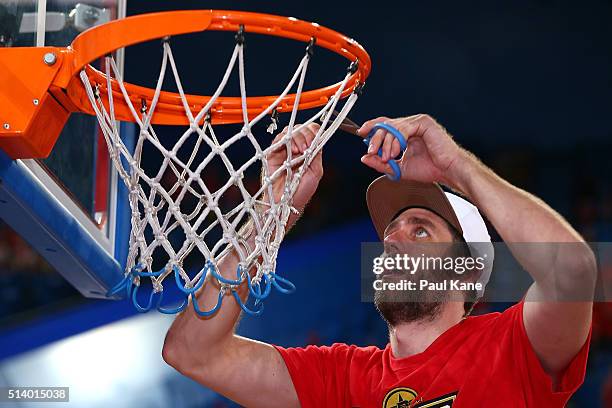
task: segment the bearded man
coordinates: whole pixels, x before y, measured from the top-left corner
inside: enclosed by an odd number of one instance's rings
[[[502,313],[469,316],[472,307],[482,292],[451,290],[419,299],[398,299],[396,294],[382,291],[376,295],[376,306],[388,324],[389,343],[384,349],[343,344],[322,347],[288,348],[266,344],[236,335],[234,331],[241,307],[230,297],[212,318],[199,318],[190,306],[176,318],[165,339],[163,359],[185,375],[244,406],[253,407],[516,407],[563,407],[584,379],[591,323],[592,296],[596,279],[595,256],[577,232],[558,214],[539,199],[503,180],[453,140],[443,127],[426,114],[394,119],[380,117],[364,123],[359,132],[366,136],[376,123],[384,122],[398,129],[407,141],[407,148],[400,161],[401,179],[397,183],[381,177],[371,184],[366,197],[373,222],[388,255],[407,253],[413,245],[445,245],[450,257],[479,256],[478,244],[491,244],[481,211],[508,245],[519,243],[568,243],[571,250],[550,253],[532,246],[521,252],[514,247],[513,254],[534,281],[522,300]],[[364,164],[384,174],[393,172],[388,162],[401,153],[396,137],[381,129],[371,138],[368,153],[361,158]],[[315,191],[323,172],[322,159],[319,153],[302,178],[292,204],[301,211]],[[293,153],[302,153],[310,145],[319,127],[313,124],[293,136]],[[486,284],[491,265],[486,263],[461,277],[462,282]],[[198,295],[201,310],[211,308],[218,288],[211,284],[203,287]],[[239,257],[230,253],[220,262],[220,274],[233,278]],[[414,272],[417,278],[439,282],[447,278],[441,270],[429,272],[420,269]],[[271,174],[283,164],[287,153],[281,149],[267,159]],[[403,277],[401,271],[383,272],[382,280],[390,283]],[[275,199],[280,199],[284,178],[275,181]],[[474,205],[458,195],[442,191],[440,183],[468,198]],[[288,224],[296,223],[298,216],[293,214]],[[248,290],[241,288],[242,297],[246,299]]]

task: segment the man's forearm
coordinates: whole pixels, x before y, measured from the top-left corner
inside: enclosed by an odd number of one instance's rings
[[[177,315],[167,334],[164,347],[164,355],[170,359],[180,359],[179,353],[186,353],[194,364],[204,363],[207,358],[215,353],[219,347],[223,347],[226,342],[231,341],[236,323],[240,315],[241,309],[231,294],[226,293],[219,309],[215,314],[209,317],[201,317],[195,311],[191,302],[182,313]],[[201,289],[197,292],[196,299],[200,310],[210,310],[217,304],[220,287],[216,279],[209,275]],[[239,262],[239,258],[235,251],[231,251],[218,262],[218,272],[227,279],[236,279],[236,270]],[[247,293],[246,285],[242,285],[236,289],[242,299],[246,301]],[[249,241],[253,243],[254,239],[250,236]]]
[[[454,187],[470,198],[478,208],[482,210],[506,242],[581,242],[582,238],[563,218],[540,199],[502,179],[470,153],[465,152],[458,163],[461,168]]]
[[[568,266],[568,273],[576,272],[576,276],[567,276],[571,278],[579,278],[581,266],[588,267],[591,262],[592,254],[580,236],[563,218],[540,199],[512,185],[497,175],[469,152],[462,152],[460,161],[456,162],[454,187],[469,197],[491,222],[505,242],[512,246],[513,243],[542,243],[542,245],[514,246],[513,252],[517,259],[536,281],[543,282],[550,278],[553,271],[559,272],[562,266]],[[555,244],[549,246],[544,243],[575,243],[575,244],[559,246]]]
[[[177,315],[166,337],[164,350],[168,357],[170,353],[187,353],[192,356],[193,363],[200,363],[204,361],[196,361],[197,357],[204,360],[217,354],[221,348],[225,347],[234,339],[234,329],[241,313],[241,308],[230,293],[226,293],[221,306],[215,314],[209,317],[201,317],[195,311],[191,302],[181,314]],[[197,293],[196,298],[200,310],[210,310],[217,304],[220,287],[216,279],[209,275],[203,286]],[[239,256],[233,249],[218,262],[218,272],[224,277],[232,280],[236,280],[236,272],[239,262]],[[251,221],[240,229],[238,235],[244,237],[249,247],[254,248],[256,231]],[[248,297],[248,286],[244,283],[235,289],[244,303]],[[296,222],[299,216],[298,214],[291,214],[288,221],[287,230]],[[251,276],[255,273],[255,268],[250,269]]]

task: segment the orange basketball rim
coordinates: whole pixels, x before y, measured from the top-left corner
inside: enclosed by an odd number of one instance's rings
[[[12,159],[48,157],[71,112],[95,114],[88,100],[84,86],[79,77],[81,70],[85,69],[92,84],[96,86],[101,95],[108,95],[106,75],[89,64],[121,48],[154,39],[209,30],[218,31],[237,31],[243,26],[244,32],[283,37],[307,43],[314,39],[316,45],[332,51],[357,64],[341,97],[347,97],[359,85],[364,83],[370,71],[371,63],[369,56],[362,46],[352,39],[325,27],[293,18],[251,12],[208,10],[191,10],[146,14],[113,21],[90,29],[81,34],[67,47],[21,47],[0,49],[0,146]],[[157,124],[180,125],[188,124],[179,94],[163,91],[151,122]],[[242,123],[243,118],[240,97],[219,97],[209,110],[212,124]],[[323,106],[339,88],[340,82],[326,87],[303,92],[297,109],[305,109]],[[135,105],[150,104],[154,94],[153,89],[125,83],[131,102]],[[256,116],[275,100],[276,96],[247,97],[248,118]],[[124,121],[134,121],[125,100],[115,98],[115,118]],[[193,110],[201,109],[210,100],[210,96],[188,95],[187,100]],[[278,112],[291,111],[296,95],[288,94],[277,107]],[[110,92],[119,95],[121,91],[116,81],[112,79]]]

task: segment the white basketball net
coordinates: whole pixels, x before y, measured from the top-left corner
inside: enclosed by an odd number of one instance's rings
[[[262,308],[253,311],[241,302],[234,289],[246,281],[257,306],[269,294],[271,285],[285,293],[292,284],[275,273],[277,254],[285,233],[288,219],[293,210],[292,198],[304,173],[311,161],[335,132],[356,101],[358,95],[353,92],[345,101],[337,116],[332,115],[352,73],[347,73],[337,91],[321,109],[302,125],[294,126],[310,55],[305,54],[287,85],[275,101],[252,120],[248,119],[243,47],[240,41],[236,44],[223,78],[208,103],[198,112],[192,112],[186,99],[169,43],[165,40],[160,73],[150,107],[133,107],[114,59],[108,57],[106,66],[107,90],[111,89],[111,78],[115,79],[139,129],[133,152],[128,148],[120,136],[113,105],[113,92],[108,92],[107,109],[96,85],[92,84],[85,70],[81,71],[80,76],[105,138],[113,165],[128,189],[131,212],[131,229],[124,281],[114,288],[113,294],[125,287],[138,310],[147,311],[153,306],[165,313],[174,313],[184,309],[189,298],[203,285],[207,274],[218,280],[221,288],[217,306],[208,312],[199,310],[196,301],[192,302],[198,313],[206,315],[216,312],[225,294],[232,293],[245,311],[258,315]],[[151,124],[169,64],[189,124],[171,149],[164,147]],[[226,140],[219,140],[207,118],[209,111],[226,86],[237,62],[243,117],[243,129]],[[282,100],[296,86],[296,97],[285,136],[270,146],[260,146],[252,132],[253,126],[272,113]],[[174,275],[176,283],[185,295],[184,304],[173,309],[161,308],[162,282],[170,275]],[[312,143],[303,154],[292,154],[291,144],[293,135],[314,121],[321,121],[321,126]],[[226,153],[228,147],[240,140],[246,140],[255,148],[255,154],[241,166],[235,167]],[[206,177],[207,165],[216,157],[221,159],[229,175],[222,187],[212,191]],[[235,279],[223,278],[217,269],[218,261],[232,249],[240,259]],[[141,165],[142,156],[147,144],[154,147],[163,158],[156,174],[146,174]],[[259,166],[262,172],[261,186],[255,194],[250,194],[243,182],[244,172],[252,166]],[[141,306],[136,299],[136,292],[143,277],[150,278],[153,286],[148,305]],[[267,159],[268,155],[280,148],[286,149],[287,159],[279,169],[270,175]],[[233,185],[239,189],[241,197],[232,204],[233,209],[224,213],[219,206],[220,200]],[[184,269],[183,262],[195,250],[206,260],[200,271],[192,272]],[[272,182],[286,174],[283,196],[276,202],[272,193]],[[256,244],[251,245],[237,232],[250,219]],[[177,153],[187,142],[196,144],[188,160],[181,160]],[[206,243],[210,231],[220,227],[223,235],[212,245]],[[177,180],[172,186],[163,185],[162,178],[166,172],[172,172]],[[160,252],[164,257],[165,265],[160,271],[153,270],[153,253],[158,262]],[[180,211],[186,199],[198,201],[196,207],[186,212]],[[182,243],[168,237],[178,230],[182,232]],[[198,152],[205,157],[198,163],[194,161]],[[251,278],[249,270],[255,271]]]

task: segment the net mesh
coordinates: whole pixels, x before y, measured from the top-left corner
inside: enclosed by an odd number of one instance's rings
[[[169,42],[164,40],[160,73],[150,106],[134,106],[114,59],[108,56],[106,63],[106,89],[111,90],[111,80],[115,80],[139,130],[134,146],[130,148],[120,134],[114,111],[113,91],[103,95],[84,69],[80,76],[108,147],[112,163],[128,189],[131,212],[131,231],[124,279],[110,291],[110,295],[126,290],[139,312],[155,308],[164,313],[175,313],[185,309],[190,297],[210,279],[217,279],[220,288],[217,304],[210,310],[200,310],[196,302],[191,302],[198,313],[206,316],[215,313],[225,296],[232,294],[247,313],[258,314],[263,310],[263,301],[273,287],[282,292],[291,292],[294,288],[291,282],[276,273],[276,258],[291,212],[297,212],[291,202],[302,176],[312,160],[337,129],[356,101],[358,94],[354,92],[338,106],[352,71],[347,72],[336,93],[302,125],[295,123],[308,65],[312,55],[311,44],[282,92],[273,103],[251,120],[248,115],[243,42],[237,42],[221,81],[207,104],[196,112],[192,111],[186,98]],[[151,122],[155,112],[167,71],[171,72],[189,125],[169,148],[159,138]],[[243,119],[242,129],[224,141],[218,138],[210,122],[211,108],[226,86],[237,64]],[[253,133],[253,126],[271,114],[274,121],[268,131],[276,130],[275,109],[293,89],[296,95],[288,125],[283,136],[266,146],[261,145]],[[301,154],[292,153],[292,137],[314,121],[320,122],[320,127],[309,147]],[[184,298],[180,306],[168,307],[162,305],[163,290],[169,276],[173,277]],[[235,278],[229,279],[218,272],[219,261],[230,251],[234,251],[239,260]],[[232,162],[227,150],[240,142],[243,150],[245,142],[253,153],[242,163]],[[267,158],[279,149],[286,149],[286,161],[272,173]],[[152,288],[147,302],[138,301],[136,294],[143,279],[150,279]],[[218,173],[212,181],[208,171],[214,161],[221,162],[228,176],[219,184]],[[247,283],[254,304],[247,307],[236,293],[237,286]],[[272,191],[273,182],[284,176],[282,196],[276,199]],[[201,265],[192,271],[185,264],[186,259],[195,255]],[[248,189],[247,172],[253,180],[253,169],[261,183]],[[160,158],[151,172],[151,156]],[[253,234],[255,239],[248,242],[247,234]]]

